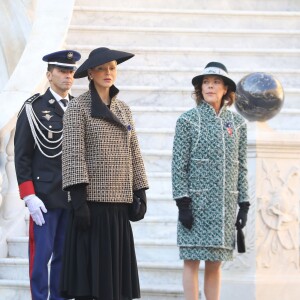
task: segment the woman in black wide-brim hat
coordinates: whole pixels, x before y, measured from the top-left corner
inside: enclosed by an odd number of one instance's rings
[[[183,281],[185,299],[198,299],[199,292],[198,275],[200,261],[205,261],[204,282],[204,293],[207,300],[220,300],[221,270],[222,261],[232,260],[235,243],[235,228],[240,229],[246,225],[249,206],[247,174],[247,133],[246,122],[242,117],[227,108],[235,101],[236,84],[229,76],[226,67],[220,62],[209,62],[201,73],[192,79],[192,83],[195,89],[196,107],[182,114],[177,121],[173,149],[172,174],[173,197],[179,210],[178,220],[177,243],[179,247],[180,259],[184,260]],[[239,211],[236,218],[236,211],[239,206]],[[237,247],[240,252],[245,250]]]
[[[87,60],[79,67],[74,76],[76,78],[89,77],[89,90],[71,101],[64,117],[64,133],[62,159],[63,189],[70,192],[70,212],[65,243],[61,281],[62,296],[66,298],[84,299],[127,300],[140,298],[140,289],[134,243],[130,221],[137,221],[143,218],[146,211],[146,196],[145,191],[148,187],[144,166],[138,143],[131,112],[128,106],[116,97],[119,91],[114,85],[117,73],[117,65],[133,57],[133,54],[104,48],[97,48],[91,52]]]

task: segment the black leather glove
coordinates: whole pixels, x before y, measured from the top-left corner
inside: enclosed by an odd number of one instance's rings
[[[84,231],[88,229],[90,225],[90,211],[86,201],[87,197],[86,186],[85,184],[78,184],[80,185],[75,185],[71,187],[70,188],[71,203],[74,210],[74,222],[78,230],[80,230]]]
[[[240,207],[238,213],[235,225],[236,227],[241,229],[244,228],[247,222],[247,216],[250,204],[248,201],[246,202],[242,202],[238,203],[239,207]]]
[[[147,201],[145,189],[139,189],[141,190],[134,191],[133,194],[133,202],[130,204],[129,209],[128,216],[129,214],[129,220],[134,222],[143,219],[147,210]]]
[[[193,217],[191,206],[191,198],[186,197],[182,197],[184,198],[176,199],[176,204],[179,210],[179,220],[182,224],[185,227],[190,230],[192,227],[194,218]]]

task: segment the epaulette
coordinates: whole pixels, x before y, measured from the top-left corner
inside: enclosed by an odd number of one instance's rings
[[[40,93],[36,93],[25,101],[20,110],[17,117],[17,119],[23,110],[26,104],[31,104],[40,97]]]

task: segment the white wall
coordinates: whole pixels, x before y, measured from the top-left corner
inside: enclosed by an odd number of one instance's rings
[[[30,34],[36,0],[0,0],[0,17],[1,23],[0,46],[0,91],[4,86],[13,72],[21,56],[26,44],[26,42]]]

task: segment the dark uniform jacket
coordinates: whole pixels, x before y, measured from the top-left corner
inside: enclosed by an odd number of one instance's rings
[[[138,142],[130,109],[124,102],[117,99],[118,90],[114,85],[110,89],[111,102],[110,109],[101,101],[91,81],[90,90],[76,98],[70,103],[66,112],[64,120],[64,134],[62,160],[63,182],[63,188],[67,190],[74,185],[83,184],[87,185],[87,201],[104,202],[120,202],[131,203],[133,198],[133,191],[144,189],[148,189],[148,184],[143,161]]]
[[[62,208],[67,208],[67,193],[62,190],[62,186],[61,155],[51,158],[45,156],[41,152],[33,136],[26,112],[26,108],[23,107],[18,117],[16,127],[15,137],[14,141],[15,145],[15,164],[16,172],[21,198],[31,194],[36,194],[44,203],[47,209]],[[60,138],[62,134],[63,122],[62,122],[64,111],[48,89],[44,95],[41,95],[32,101],[27,101],[32,107],[37,119],[38,126],[42,133],[37,132],[37,136],[45,146],[41,146],[42,151],[47,155],[52,156],[61,152],[61,145],[55,149],[47,149],[46,147],[56,147],[60,143],[49,143],[44,140],[42,136],[43,135],[49,139],[54,141]],[[61,133],[52,133],[48,130],[59,131]]]

